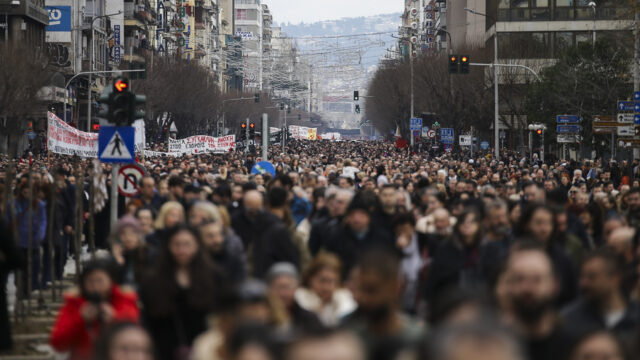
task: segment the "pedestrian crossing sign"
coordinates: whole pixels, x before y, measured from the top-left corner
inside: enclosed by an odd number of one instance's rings
[[[102,126],[99,133],[99,147],[98,152],[100,161],[114,163],[133,163],[135,160],[134,144],[135,140],[135,127],[124,127]]]

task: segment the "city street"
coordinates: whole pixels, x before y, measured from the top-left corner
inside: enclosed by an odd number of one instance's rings
[[[640,2],[542,0],[414,0],[398,1],[188,0],[164,1],[0,0],[0,290],[0,360],[633,360],[640,354]]]

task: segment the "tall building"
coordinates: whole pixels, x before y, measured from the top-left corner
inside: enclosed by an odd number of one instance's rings
[[[43,46],[45,38],[45,28],[49,23],[49,15],[46,9],[44,0],[0,0],[0,42],[7,41],[11,41],[30,44],[34,46]]]
[[[262,64],[263,52],[263,7],[260,0],[235,0],[235,36],[240,38],[242,43],[242,57],[243,87],[245,91],[253,91],[262,89],[262,75],[263,68]]]

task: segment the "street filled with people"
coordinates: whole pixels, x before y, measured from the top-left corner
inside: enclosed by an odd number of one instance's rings
[[[268,155],[276,173],[253,171],[259,155],[240,152],[136,158],[147,174],[136,181],[139,195],[110,199],[111,165],[88,159],[53,154],[0,160],[0,275],[3,281],[0,305],[0,356],[12,348],[10,316],[5,284],[16,283],[18,302],[67,278],[76,284],[67,288],[48,341],[53,350],[72,359],[247,360],[389,360],[401,359],[630,360],[640,357],[640,162],[599,159],[539,161],[505,149],[497,159],[489,153],[412,153],[383,141],[289,141],[286,150],[272,145]],[[118,201],[117,226],[110,225],[111,201]]]

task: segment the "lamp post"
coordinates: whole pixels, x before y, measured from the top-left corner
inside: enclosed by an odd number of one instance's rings
[[[499,143],[499,91],[498,76],[496,64],[498,63],[498,41],[497,20],[489,15],[477,12],[473,9],[467,8],[463,9],[475,15],[483,16],[492,20],[493,20],[494,24],[495,33],[494,34],[494,67],[493,65],[494,74],[494,139],[495,157],[498,162],[500,154]]]
[[[95,31],[94,27],[95,21],[102,18],[106,18],[112,16],[118,15],[122,13],[122,11],[118,11],[117,13],[111,14],[106,15],[96,16],[92,18],[90,26],[91,34],[91,54],[89,68],[89,76],[87,92],[87,132],[90,132],[91,126],[91,114],[92,106],[91,95],[91,91],[92,75],[94,71],[95,57]]]
[[[596,3],[593,1],[592,1],[588,3],[588,6],[592,9],[593,13],[593,36],[592,45],[595,50],[596,36]]]

